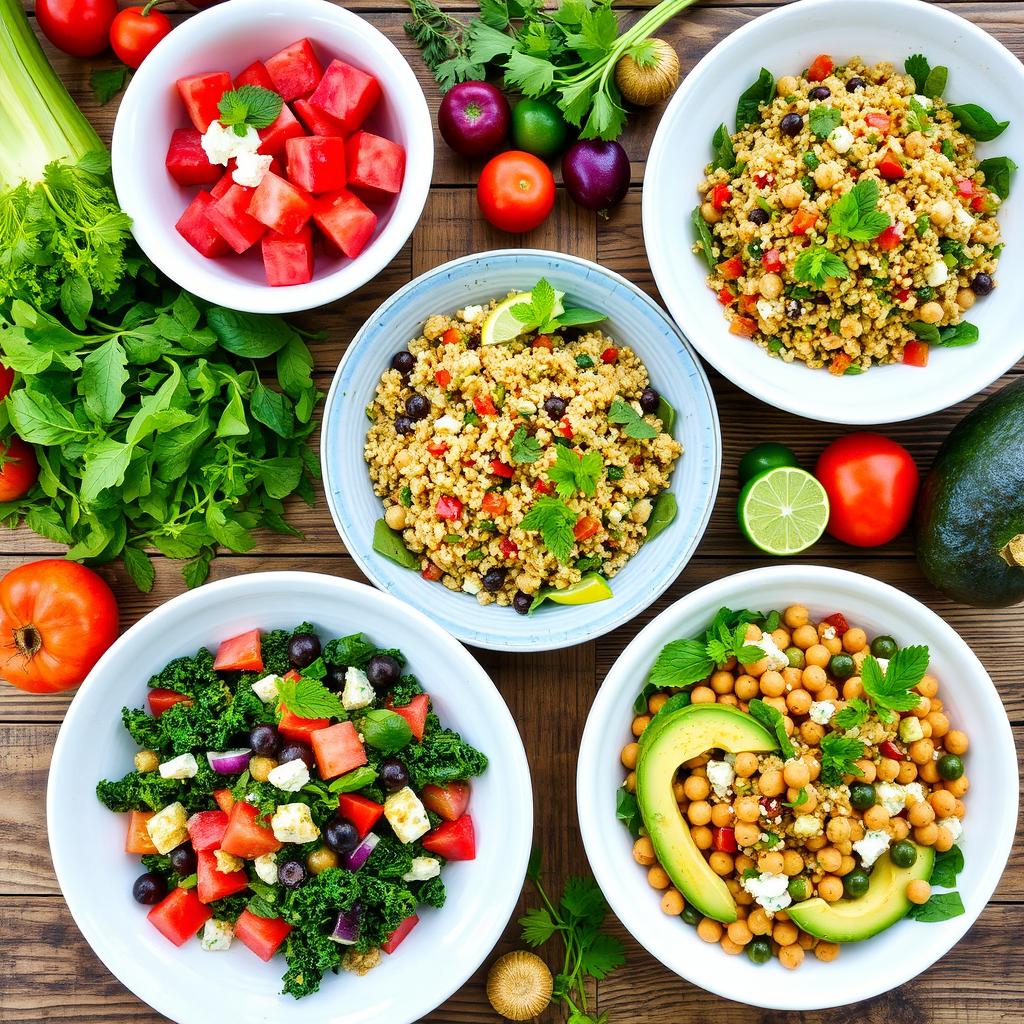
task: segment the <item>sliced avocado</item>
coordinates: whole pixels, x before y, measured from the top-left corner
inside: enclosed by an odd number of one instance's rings
[[[910,868],[897,868],[887,853],[880,857],[871,871],[869,889],[865,895],[857,899],[843,899],[829,903],[817,897],[788,907],[790,919],[810,935],[832,942],[850,942],[870,938],[894,924],[908,913],[912,905],[906,895],[907,884],[915,880],[926,880],[931,876],[934,860],[934,848],[917,846],[917,860]]]
[[[676,772],[681,764],[714,748],[733,753],[748,751],[765,752],[777,749],[778,741],[751,716],[728,705],[700,704],[682,708],[667,715],[657,715],[644,733],[636,769],[636,793],[642,817],[658,859],[674,885],[694,907],[706,916],[725,923],[735,921],[737,916],[735,902],[723,879],[714,872],[694,842],[673,793]]]

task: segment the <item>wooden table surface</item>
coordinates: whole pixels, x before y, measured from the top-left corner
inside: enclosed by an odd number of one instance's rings
[[[544,850],[547,878],[552,885],[588,869],[577,829],[574,781],[577,745],[593,695],[618,653],[653,615],[697,586],[768,561],[742,539],[735,522],[736,468],[743,451],[768,438],[791,445],[806,466],[842,429],[793,417],[755,401],[712,371],[724,438],[723,478],[714,515],[697,555],[665,595],[646,614],[596,642],[559,652],[507,656],[475,652],[504,695],[518,723],[531,762],[536,800],[536,841]],[[0,1014],[2,1021],[154,1022],[163,1020],[115,980],[87,947],[67,911],[52,870],[45,831],[45,792],[50,752],[69,697],[25,695],[5,685],[0,692]],[[802,1014],[778,1014],[719,999],[669,973],[613,922],[626,947],[627,965],[598,986],[594,1005],[615,1024],[834,1022],[838,1024],[990,1024],[1021,1021],[1024,983],[1019,930],[1024,895],[1024,855],[1019,842],[991,904],[961,943],[925,975],[886,996],[840,1010]],[[473,187],[480,165],[457,157],[437,138],[433,188],[418,228],[390,267],[357,295],[310,319],[330,332],[328,340],[315,346],[316,372],[325,391],[346,345],[365,318],[402,283],[453,257],[508,245],[534,246],[577,254],[615,270],[656,295],[642,240],[640,209],[644,162],[661,111],[632,115],[623,142],[633,162],[633,184],[625,200],[606,222],[572,205],[560,190],[554,215],[532,235],[512,238],[489,227],[478,215]],[[808,553],[808,561],[839,566],[880,578],[924,601],[946,619],[978,653],[998,686],[1020,743],[1024,736],[1024,609],[992,611],[957,606],[941,597],[924,581],[913,558],[910,538],[905,535],[878,552],[861,552],[825,538]],[[362,576],[338,539],[321,492],[315,509],[293,504],[290,519],[306,533],[304,539],[268,536],[248,555],[217,558],[211,578],[276,569],[310,570],[358,579]],[[773,8],[769,0],[709,0],[660,30],[678,49],[684,74],[722,37]],[[124,627],[184,589],[177,565],[156,556],[156,584],[149,595],[139,594],[119,565],[102,569],[119,599]],[[405,0],[355,0],[349,3],[395,42],[417,71],[433,112],[439,98],[434,82],[404,32]],[[1024,54],[1024,1],[944,4],[996,36],[1018,55]],[[909,448],[923,469],[950,428],[979,400],[975,399],[931,417],[882,429]],[[56,69],[102,135],[109,138],[117,103],[98,108],[88,86],[89,71],[112,60],[76,61],[43,43]],[[498,1022],[483,993],[485,968],[428,1020],[450,1022]],[[0,573],[30,558],[62,552],[26,530],[0,535]],[[517,947],[518,928],[511,923],[496,954]],[[539,1020],[552,1024],[563,1017],[552,1007]],[[534,905],[535,897],[527,891],[519,906]],[[444,6],[469,12],[464,0]],[[623,4],[624,20],[637,17]]]

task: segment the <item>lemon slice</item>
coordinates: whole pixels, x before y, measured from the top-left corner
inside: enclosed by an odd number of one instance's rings
[[[500,303],[485,319],[481,332],[481,344],[488,345],[507,343],[525,332],[527,326],[512,313],[512,307],[521,304],[529,304],[532,300],[532,292],[526,292],[511,296]],[[552,317],[557,317],[565,311],[562,302],[565,293],[556,290],[554,307],[552,311]]]

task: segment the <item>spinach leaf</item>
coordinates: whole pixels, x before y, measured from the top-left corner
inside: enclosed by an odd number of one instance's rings
[[[691,218],[697,240],[701,246],[705,261],[711,270],[715,270],[715,258],[713,252],[713,237],[710,230],[701,213],[700,205],[693,210]]]
[[[716,130],[712,139],[712,150],[713,154],[712,169],[722,169],[730,171],[736,167],[736,159],[731,137],[726,124],[722,123]]]
[[[1009,157],[1002,156],[988,158],[980,162],[979,169],[985,175],[985,185],[1000,198],[1004,200],[1008,198],[1015,173],[1018,169],[1018,165]]]
[[[735,126],[737,133],[751,124],[759,122],[761,118],[760,108],[761,104],[768,103],[773,97],[775,86],[775,81],[771,72],[766,69],[762,68],[758,77],[740,96],[737,105]]]
[[[913,906],[907,915],[909,919],[927,923],[941,922],[963,915],[965,910],[960,894],[955,892],[950,892],[933,894],[925,904]]]
[[[950,325],[939,329],[939,345],[950,347],[958,347],[972,344],[978,341],[979,333],[977,326],[966,321],[955,325]]]
[[[950,105],[949,109],[960,125],[962,131],[966,134],[981,142],[991,141],[1000,136],[1009,125],[1009,121],[997,122],[991,113],[977,104],[969,103],[968,104]]]

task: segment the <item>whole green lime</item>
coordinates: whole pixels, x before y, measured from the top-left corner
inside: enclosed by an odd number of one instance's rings
[[[765,442],[751,449],[743,457],[739,465],[738,475],[740,484],[744,484],[755,476],[768,470],[783,467],[798,467],[799,463],[793,451],[784,445],[774,442]]]
[[[568,127],[561,113],[553,104],[541,99],[523,99],[516,103],[512,110],[511,133],[514,147],[542,158],[549,158],[556,155],[564,146],[568,132]]]

